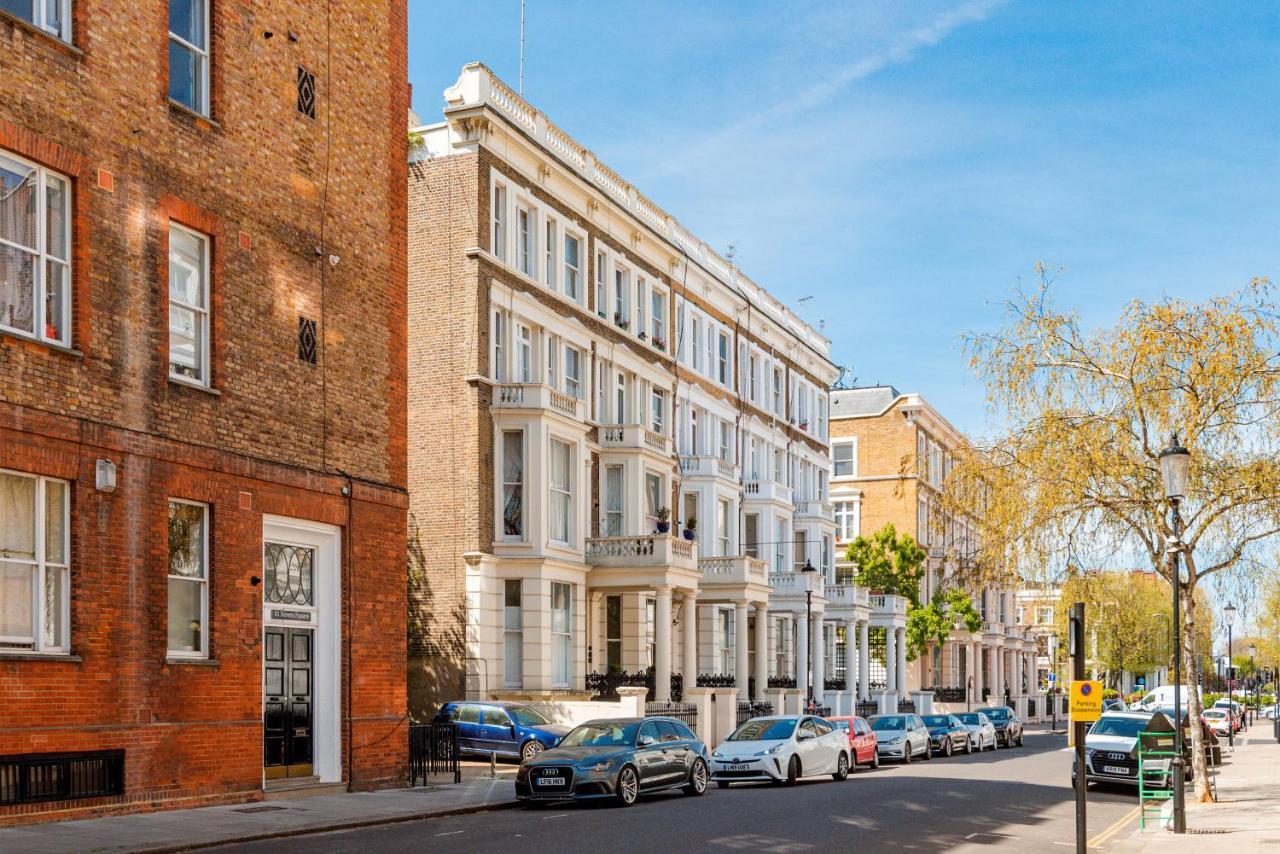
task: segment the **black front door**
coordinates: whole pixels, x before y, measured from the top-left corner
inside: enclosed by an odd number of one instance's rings
[[[265,777],[269,778],[312,776],[313,770],[313,630],[267,626],[265,632],[264,659],[264,749]]]

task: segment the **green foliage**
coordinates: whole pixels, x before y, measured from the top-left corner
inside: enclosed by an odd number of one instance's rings
[[[919,586],[923,573],[925,553],[908,533],[899,537],[893,524],[887,524],[869,538],[858,536],[847,548],[847,559],[858,567],[854,583],[873,591],[906,597],[913,607],[919,607]]]
[[[407,136],[407,146],[409,150],[413,150],[423,145],[425,141],[424,133],[420,131],[408,131]]]
[[[963,627],[972,632],[981,628],[982,622],[980,613],[974,608],[972,600],[968,593],[958,589],[949,589],[935,595],[932,601],[926,606],[913,607],[908,612],[906,630],[907,658],[913,661],[926,651],[930,643],[944,644],[953,629]]]

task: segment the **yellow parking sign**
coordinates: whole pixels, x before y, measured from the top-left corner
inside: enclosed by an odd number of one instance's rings
[[[1075,722],[1092,722],[1098,720],[1102,712],[1102,686],[1099,681],[1089,680],[1073,680],[1070,685],[1070,719]]]

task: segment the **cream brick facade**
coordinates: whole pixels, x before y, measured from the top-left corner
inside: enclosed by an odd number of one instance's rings
[[[867,595],[834,585],[834,522],[828,501],[827,387],[837,374],[829,358],[830,343],[479,65],[468,65],[447,92],[443,122],[416,129],[423,141],[411,154],[409,200],[411,590],[410,703],[419,718],[445,698],[593,694],[606,672],[654,670],[654,700],[670,698],[670,673],[681,673],[686,690],[700,674],[733,677],[741,698],[764,699],[772,681],[799,685],[779,699],[793,704],[809,679],[819,694],[828,675],[817,629],[804,631],[804,594],[796,570],[810,563],[822,572],[813,610],[867,616]],[[693,540],[682,535],[692,517],[698,520]]]

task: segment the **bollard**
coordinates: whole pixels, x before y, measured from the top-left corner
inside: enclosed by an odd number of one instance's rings
[[[496,752],[491,751],[490,774],[490,778],[492,779],[496,778]]]

